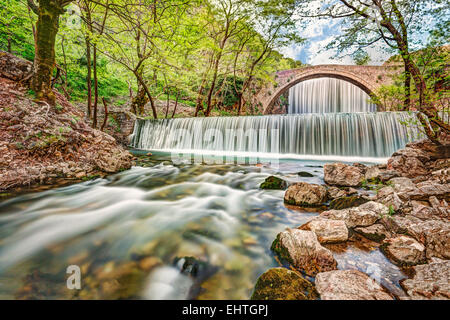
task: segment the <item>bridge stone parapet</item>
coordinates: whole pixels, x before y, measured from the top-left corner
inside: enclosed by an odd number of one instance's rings
[[[374,96],[377,89],[383,85],[390,85],[393,81],[393,76],[401,72],[401,68],[394,65],[372,66],[340,65],[318,65],[316,66],[308,66],[295,69],[280,71],[276,73],[275,82],[269,84],[260,90],[255,97],[255,102],[259,105],[259,109],[262,109],[264,114],[270,114],[272,107],[277,99],[291,87],[303,81],[318,78],[330,77],[347,81],[359,87],[371,96]],[[379,106],[380,110],[384,110],[382,106]]]

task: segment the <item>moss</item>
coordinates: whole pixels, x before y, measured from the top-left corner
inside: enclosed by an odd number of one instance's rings
[[[292,265],[293,261],[286,247],[283,246],[280,242],[280,234],[278,234],[276,238],[273,242],[271,246],[271,250],[279,257],[281,261],[285,261]]]
[[[271,268],[260,276],[257,281],[251,299],[254,300],[313,300],[318,299],[319,295],[316,290],[313,284],[306,280],[297,272],[284,268]]]
[[[282,190],[283,190],[287,188],[287,182],[282,179],[279,178],[274,176],[271,176],[265,179],[265,180],[260,186],[261,189]]]

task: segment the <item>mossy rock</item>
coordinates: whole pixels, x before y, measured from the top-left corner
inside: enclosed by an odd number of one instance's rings
[[[261,189],[282,190],[285,190],[287,187],[287,182],[284,180],[274,176],[271,176],[265,179],[265,180],[260,186]]]
[[[299,175],[297,176],[304,177],[314,177],[314,175],[308,172],[304,171],[301,171],[297,173]]]
[[[319,295],[312,283],[305,279],[297,272],[284,268],[279,267],[270,269],[265,272],[258,278],[252,295],[250,300],[313,300],[318,299]]]
[[[282,260],[280,261],[286,262],[290,264],[293,263],[292,259],[288,251],[285,247],[281,245],[280,240],[280,234],[278,234],[276,238],[273,242],[271,246],[271,250]]]
[[[352,207],[356,207],[370,201],[370,200],[364,197],[357,195],[354,196],[342,197],[332,200],[329,205],[330,209],[340,210]]]

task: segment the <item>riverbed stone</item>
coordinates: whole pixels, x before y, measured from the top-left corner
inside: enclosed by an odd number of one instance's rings
[[[324,180],[326,184],[337,186],[344,186],[355,187],[360,186],[364,178],[364,170],[359,166],[353,166],[342,163],[335,163],[331,164],[324,164]]]
[[[313,276],[317,273],[337,269],[337,263],[330,250],[322,246],[319,242],[315,233],[311,231],[287,228],[286,230],[278,234],[277,237],[272,244],[271,249],[283,260],[288,261],[296,270],[303,271],[308,275]]]
[[[390,234],[382,224],[377,223],[370,226],[364,227],[358,227],[353,230],[362,235],[368,239],[376,242],[380,242],[389,237],[391,235]]]
[[[370,201],[366,196],[355,195],[351,196],[342,197],[332,200],[329,205],[330,209],[335,209],[337,210],[344,209],[352,207],[355,207]]]
[[[326,202],[327,198],[327,191],[325,187],[320,185],[315,184],[311,184],[304,182],[300,182],[294,184],[290,186],[285,193],[284,200],[287,204],[309,207],[319,206]]]
[[[366,171],[364,178],[369,181],[376,181],[380,180],[380,177],[381,171],[379,167],[375,165],[368,168]]]
[[[436,259],[432,262],[425,265],[420,265],[413,267],[414,275],[411,279],[402,280],[400,283],[403,288],[411,299],[418,300],[450,300],[450,260],[442,260]]]
[[[372,201],[366,203],[355,208],[351,208],[340,210],[330,210],[322,212],[320,215],[321,218],[339,220],[344,220],[348,228],[361,227],[369,226],[377,222],[377,220],[381,218],[381,216],[389,212],[388,208],[382,204]]]
[[[320,243],[333,243],[344,242],[348,240],[348,230],[346,225],[344,221],[340,220],[325,219],[319,218],[315,218],[298,228],[300,229],[312,231],[316,234],[317,238]]]
[[[380,247],[383,253],[392,261],[396,264],[402,266],[410,266],[420,264],[426,262],[425,255],[425,246],[414,239],[410,237],[403,235],[402,235],[388,239],[386,239]]]
[[[287,187],[287,182],[284,180],[275,176],[269,176],[269,177],[265,179],[265,180],[260,186],[261,189],[282,190],[285,190]]]
[[[376,197],[376,201],[383,204],[388,207],[392,207],[395,211],[397,211],[403,208],[404,204],[397,193],[392,186],[387,186],[378,190]]]
[[[361,271],[355,270],[337,270],[317,274],[315,281],[316,288],[319,293],[322,300],[393,300],[392,296],[385,292],[381,286],[377,282]]]
[[[328,196],[329,199],[332,200],[343,197],[345,197],[348,195],[347,191],[334,186],[331,186],[327,188]]]
[[[446,221],[431,219],[424,221],[411,215],[401,216],[396,215],[392,217],[386,217],[380,221],[389,231],[399,234],[407,234],[426,246],[426,256],[428,260],[434,257],[444,259],[450,259],[450,223]]]
[[[314,300],[318,298],[318,294],[313,284],[303,278],[298,272],[285,268],[280,267],[269,269],[260,276],[257,281],[252,295],[250,300]]]
[[[422,176],[427,174],[428,170],[425,164],[423,164],[430,160],[430,158],[425,152],[417,148],[406,147],[395,152],[388,161],[387,166],[387,170],[394,170],[400,173],[404,177],[413,178],[417,176]]]

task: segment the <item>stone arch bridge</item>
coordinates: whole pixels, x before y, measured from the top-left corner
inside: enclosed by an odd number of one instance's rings
[[[382,85],[387,85],[392,83],[393,76],[402,70],[399,66],[386,65],[380,66],[333,65],[318,65],[316,66],[309,66],[296,69],[288,70],[277,72],[275,81],[259,91],[255,97],[255,101],[258,105],[260,110],[262,109],[264,114],[270,114],[274,104],[282,94],[286,92],[291,87],[303,81],[318,78],[330,77],[347,81],[359,87],[372,97],[377,89]],[[383,106],[379,106],[379,110],[383,110]]]

